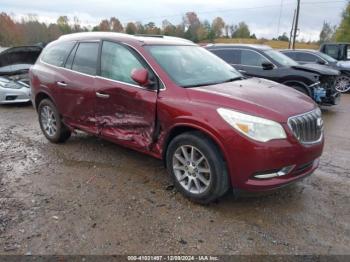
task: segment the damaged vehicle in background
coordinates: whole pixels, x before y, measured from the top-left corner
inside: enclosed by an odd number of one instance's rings
[[[222,44],[212,44],[205,47],[210,51],[218,56],[234,67],[243,74],[250,77],[256,77],[268,79],[291,87],[307,95],[320,105],[331,106],[339,103],[341,94],[335,89],[336,79],[340,72],[322,65],[301,65],[296,62],[285,55],[265,45]]]
[[[6,49],[0,53],[0,104],[21,103],[30,102],[30,89],[28,72],[30,67],[33,65],[39,56],[43,48],[40,46],[20,46]]]
[[[293,49],[287,49],[279,51],[294,60],[300,64],[309,64],[311,63],[325,65],[336,70],[339,70],[341,74],[337,77],[336,81],[336,85],[335,87],[338,92],[344,93],[350,91],[350,61],[339,61],[328,55],[317,50],[301,49],[291,50]]]
[[[201,203],[210,203],[230,190],[261,191],[272,190],[295,182],[313,173],[318,166],[324,143],[323,122],[320,109],[310,98],[293,89],[268,80],[253,78],[246,79],[230,65],[203,48],[179,38],[140,36],[104,32],[100,33],[82,33],[63,36],[46,47],[36,63],[30,70],[32,100],[37,112],[41,130],[50,142],[59,143],[66,141],[74,130],[80,130],[163,160],[170,175],[179,191],[192,200]]]

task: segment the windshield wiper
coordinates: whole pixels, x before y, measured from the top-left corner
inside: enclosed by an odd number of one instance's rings
[[[219,84],[222,82],[211,82],[209,83],[204,83],[191,85],[187,85],[181,86],[185,88],[197,87],[206,86]]]
[[[239,80],[245,79],[244,77],[240,76],[238,77],[236,77],[228,79],[224,81],[216,82],[204,83],[192,85],[185,85],[181,87],[188,88],[197,87],[206,86],[215,85],[224,83],[231,82]]]
[[[222,83],[233,82],[239,80],[241,80],[246,79],[242,76],[238,76],[238,77],[231,78],[226,80],[220,83]]]

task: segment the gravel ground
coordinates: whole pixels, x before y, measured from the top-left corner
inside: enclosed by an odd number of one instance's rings
[[[29,105],[0,106],[0,254],[210,254],[350,254],[350,181],[350,95],[344,95],[341,105],[323,110],[326,128],[326,145],[319,169],[311,176],[289,187],[264,196],[248,196],[235,199],[230,193],[215,204],[204,206],[191,203],[173,189],[161,161],[149,157],[82,133],[75,135],[63,145],[50,144],[40,132],[35,110]]]

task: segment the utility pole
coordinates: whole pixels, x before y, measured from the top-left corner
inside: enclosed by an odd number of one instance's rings
[[[289,42],[288,49],[291,49],[293,40],[293,35],[295,22],[296,12],[296,8],[294,11],[292,26],[290,33]]]
[[[296,16],[295,23],[294,32],[292,45],[292,49],[295,49],[296,35],[297,37],[298,27],[299,18],[300,8],[300,0],[297,0],[297,5]]]
[[[278,37],[280,33],[280,29],[281,19],[283,7],[283,0],[281,0],[280,9],[278,23],[277,33],[277,37]]]

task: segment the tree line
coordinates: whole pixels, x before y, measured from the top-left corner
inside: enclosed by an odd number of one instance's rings
[[[324,21],[322,29],[320,33],[320,43],[331,42],[335,41],[338,42],[350,42],[350,3],[348,3],[345,9],[342,14],[342,18],[340,23],[339,26],[332,26],[329,22],[325,21]]]
[[[66,16],[60,16],[55,23],[45,23],[39,22],[38,16],[34,14],[29,14],[18,21],[3,11],[0,15],[0,46],[8,46],[34,44],[42,42],[45,43],[55,40],[61,35],[78,32],[95,31],[102,31],[123,32],[129,34],[147,34],[175,36],[185,38],[195,42],[212,42],[216,39],[221,37],[228,38],[251,38],[256,39],[256,35],[250,31],[249,26],[243,21],[237,24],[231,24],[227,23],[220,17],[216,17],[212,21],[206,20],[200,20],[198,16],[195,12],[187,12],[183,17],[180,23],[174,24],[165,19],[159,27],[152,21],[145,24],[138,22],[129,22],[123,25],[118,18],[114,17],[100,21],[96,26],[90,27],[82,26],[81,22],[77,16],[70,19]],[[348,3],[342,15],[341,23],[337,26],[333,26],[329,23],[324,21],[319,40],[320,43],[334,41],[350,42],[350,3]],[[289,41],[288,34],[284,33],[272,40]]]
[[[185,38],[195,42],[206,41],[212,41],[217,38],[221,37],[232,38],[256,38],[255,34],[251,34],[249,27],[246,23],[242,21],[236,25],[226,23],[221,17],[217,17],[210,22],[207,20],[201,21],[195,12],[188,12],[184,15],[181,23],[177,24],[173,24],[167,20],[163,20],[160,27],[153,22],[149,22],[145,24],[138,22],[129,22],[123,25],[118,18],[112,17],[109,19],[104,19],[97,25],[90,28],[81,25],[81,22],[77,16],[70,20],[67,16],[60,16],[55,23],[46,24],[39,21],[38,16],[34,14],[30,14],[18,21],[12,18],[9,14],[2,12],[0,15],[0,46],[7,46],[33,44],[41,42],[47,43],[56,39],[61,35],[78,32],[95,31],[102,31],[123,32],[129,34],[147,34],[175,36]]]

